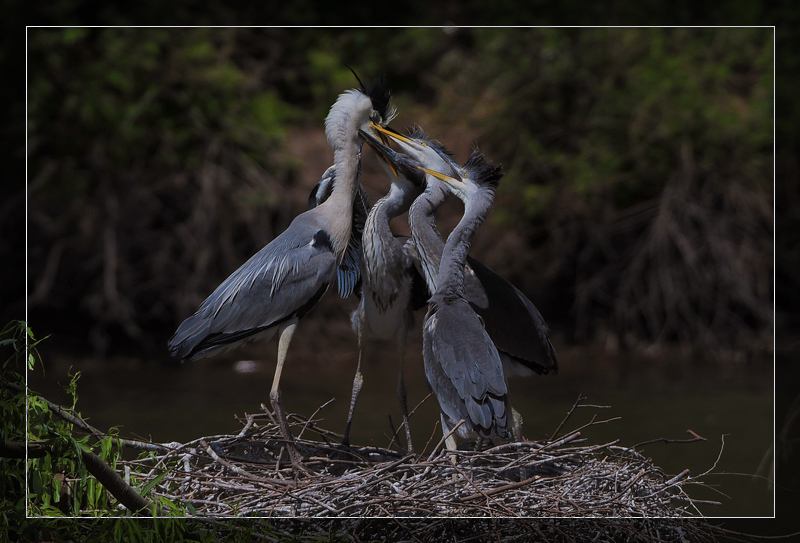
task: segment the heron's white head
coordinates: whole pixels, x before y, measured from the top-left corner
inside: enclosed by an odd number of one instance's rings
[[[358,142],[358,129],[367,125],[374,110],[369,96],[356,89],[351,89],[341,94],[331,108],[325,122],[326,137],[331,148],[335,151],[349,143]]]
[[[325,122],[326,137],[333,151],[358,141],[358,130],[371,131],[370,122],[383,126],[392,120],[396,114],[396,110],[391,104],[391,94],[387,86],[385,78],[381,77],[367,87],[362,84],[361,88],[348,90],[341,94],[331,108]]]

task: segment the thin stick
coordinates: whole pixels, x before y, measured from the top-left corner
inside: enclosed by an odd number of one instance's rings
[[[569,411],[553,433],[548,440],[552,441],[571,416],[581,401],[588,398],[582,396],[582,394],[579,394],[578,397]]]
[[[432,432],[425,446],[422,451],[421,450],[420,456],[424,455],[436,432],[439,425],[439,421],[437,420],[434,425]]]
[[[461,419],[448,433],[443,436],[434,448],[429,456],[428,461],[431,461],[439,448],[461,425],[465,423],[465,419]]]
[[[634,449],[640,446],[655,443],[661,442],[666,443],[690,443],[700,441],[707,441],[707,439],[697,434],[693,431],[689,429],[685,431],[693,437],[691,439],[677,440],[676,439],[660,438],[638,443],[631,448],[635,448]]]
[[[321,410],[331,403],[336,399],[332,398],[317,408],[305,423],[299,434],[297,438],[299,440],[309,425],[313,423],[316,416],[319,412]]]
[[[431,397],[432,393],[430,392],[408,413],[409,422],[412,416],[423,403]],[[391,448],[394,442],[397,438],[397,433],[395,432],[387,448]],[[406,425],[404,420],[398,429],[398,432]],[[391,423],[391,417],[390,419],[390,425]],[[424,451],[420,454],[424,454]]]

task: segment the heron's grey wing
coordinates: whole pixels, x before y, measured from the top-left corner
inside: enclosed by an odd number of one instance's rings
[[[172,354],[186,360],[266,330],[291,318],[304,316],[316,303],[328,287],[336,268],[336,259],[327,232],[304,214],[297,217],[290,227],[247,261],[221,284],[201,305],[196,312],[182,323],[169,343]]]
[[[425,371],[429,384],[436,394],[443,412],[455,423],[462,418],[467,419],[479,434],[489,438],[495,432],[503,437],[506,433],[507,423],[507,390],[499,355],[472,310],[465,304],[464,310],[456,310],[451,306],[438,309],[431,314],[425,325]]]
[[[539,374],[545,374],[558,371],[557,356],[549,338],[549,329],[543,317],[533,303],[512,284],[475,259],[468,257],[466,262],[473,273],[465,273],[465,288],[467,292],[467,298],[473,308],[484,320],[486,330],[499,351],[509,355],[513,359]]]

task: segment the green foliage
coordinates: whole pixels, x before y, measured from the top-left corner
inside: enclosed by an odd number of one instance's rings
[[[26,399],[23,373],[14,370],[24,359],[28,370],[33,370],[36,356],[35,346],[39,343],[24,322],[19,321],[10,323],[2,332],[2,337],[13,336],[3,340],[1,345],[13,347],[14,353],[3,363],[2,433],[3,442],[25,443],[26,439],[25,427],[27,421],[27,441],[30,448],[45,447],[48,451],[42,458],[30,458],[27,467],[28,500],[25,500],[25,481],[19,465],[23,460],[4,459],[3,495],[18,496],[14,511],[16,515],[25,512],[26,503],[29,516],[79,515],[82,510],[90,510],[94,514],[113,513],[105,490],[87,471],[81,460],[81,451],[97,449],[101,458],[113,467],[118,456],[112,447],[113,436],[109,436],[90,447],[88,436],[75,438],[73,425],[53,415],[46,401],[35,393],[29,392]],[[81,373],[76,371],[66,389],[72,398],[72,412],[77,402],[77,382]],[[3,515],[9,515],[12,511],[6,510]]]
[[[119,441],[113,428],[111,434],[90,445],[88,436],[76,437],[74,426],[53,414],[45,399],[28,390],[27,401],[28,447],[32,450],[39,445],[47,445],[48,453],[41,458],[29,458],[26,471],[25,459],[0,457],[0,541],[84,541],[90,543],[110,541],[132,543],[213,542],[217,541],[242,542],[251,541],[254,533],[271,533],[268,525],[237,521],[215,524],[193,524],[180,519],[159,518],[153,519],[113,518],[86,524],[77,519],[64,517],[130,515],[130,511],[122,511],[110,501],[108,493],[86,469],[81,460],[81,451],[93,451],[113,468],[119,458]],[[3,360],[1,380],[0,415],[3,443],[24,443],[26,436],[26,419],[25,370],[37,357],[35,345],[39,343],[23,321],[13,321],[0,332],[0,347],[11,354]],[[194,512],[191,506],[183,507],[163,497],[154,500],[164,515],[183,517]],[[77,384],[80,374],[76,371],[65,388],[72,398],[73,410],[77,402]],[[164,477],[156,477],[137,491],[146,496]]]
[[[500,190],[517,191],[521,185],[540,184],[559,185],[560,205],[571,200],[591,210],[611,205],[622,209],[657,195],[674,170],[681,144],[687,140],[703,152],[699,163],[703,174],[744,176],[748,184],[760,192],[769,189],[772,133],[772,33],[770,29],[519,29],[502,31],[485,29],[475,32],[477,57],[468,59],[458,81],[497,104],[476,119],[493,147],[513,174],[506,177]],[[526,199],[518,200],[516,218],[533,218],[551,214],[558,195],[553,191],[535,206]]]

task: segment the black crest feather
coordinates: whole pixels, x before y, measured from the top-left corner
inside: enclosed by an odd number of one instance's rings
[[[475,147],[464,165],[464,169],[468,171],[469,176],[473,178],[479,185],[497,187],[501,178],[503,177],[504,173],[501,165],[492,163]]]
[[[370,98],[374,109],[378,112],[384,122],[388,122],[394,115],[391,105],[391,93],[388,86],[385,74],[372,82],[365,92]]]
[[[372,103],[373,109],[377,111],[380,116],[383,123],[388,123],[394,115],[396,113],[391,106],[391,93],[388,87],[385,73],[373,81],[372,81],[369,86],[365,86],[361,79],[352,67],[344,65],[353,73],[359,84],[361,91],[369,97]]]

